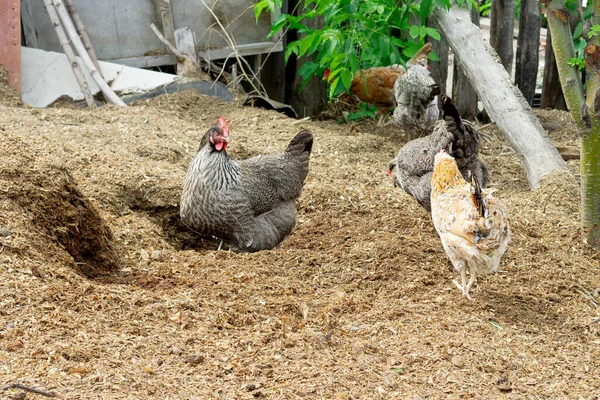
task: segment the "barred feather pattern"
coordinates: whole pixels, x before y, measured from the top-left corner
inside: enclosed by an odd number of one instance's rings
[[[407,72],[396,80],[393,91],[394,95],[395,107],[393,116],[395,124],[411,134],[411,136],[416,137],[429,133],[439,116],[438,97],[440,90],[440,85],[436,84],[426,66],[417,64],[409,67]]]
[[[481,187],[486,187],[491,179],[488,168],[478,157],[478,152],[480,147],[479,134],[471,124],[466,121],[462,121],[462,131],[458,129],[455,121],[449,117],[444,120],[440,120],[434,125],[433,132],[428,136],[421,137],[413,140],[404,145],[389,165],[395,184],[399,186],[407,193],[416,199],[427,211],[431,213],[431,177],[433,172],[435,155],[442,149],[454,156],[463,177],[470,180],[472,174]]]
[[[215,151],[206,139],[189,166],[181,197],[180,214],[183,221],[192,229],[204,235],[211,235],[222,239],[232,248],[243,251],[255,251],[274,248],[294,229],[297,214],[295,201],[300,195],[304,181],[308,173],[309,160],[312,144],[312,134],[304,130],[294,138],[284,153],[280,154],[259,156],[238,162],[231,159],[225,151]]]

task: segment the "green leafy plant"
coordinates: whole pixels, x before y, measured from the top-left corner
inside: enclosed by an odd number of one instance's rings
[[[348,113],[347,117],[347,121],[359,121],[367,118],[374,119],[377,114],[377,110],[376,106],[370,105],[367,103],[362,103],[357,111]],[[346,122],[346,119],[340,119],[336,122],[341,123]]]
[[[329,71],[327,78],[330,99],[349,89],[353,78],[358,70],[372,67],[406,63],[422,45],[428,36],[439,41],[440,35],[436,29],[426,26],[426,20],[436,6],[448,9],[450,5],[449,0],[361,0],[305,0],[302,9],[293,11],[289,14],[280,14],[273,22],[270,36],[287,29],[295,29],[299,34],[299,39],[288,43],[285,52],[286,62],[293,55],[300,57],[315,54],[315,62],[305,62],[298,72],[302,78],[301,90],[305,85],[312,76],[324,77],[325,70]],[[253,8],[257,18],[265,11],[274,12],[276,8],[281,6],[283,0],[259,0]],[[320,29],[312,29],[305,26],[305,21],[320,16],[324,19],[324,27]],[[460,0],[470,7],[472,0]],[[421,21],[411,24],[411,20]]]

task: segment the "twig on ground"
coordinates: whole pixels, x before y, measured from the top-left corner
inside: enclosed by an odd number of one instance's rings
[[[81,40],[72,20],[62,0],[52,0],[58,14],[66,31],[68,36],[90,74],[102,92],[108,99],[111,103],[123,106],[127,106],[115,93],[108,85],[94,65],[94,64]]]
[[[578,285],[576,285],[572,286],[582,294],[582,295],[593,303],[595,307],[600,307],[600,305],[589,292],[582,287]]]
[[[88,84],[83,73],[63,28],[56,10],[51,0],[44,0],[45,6],[57,36],[65,54],[71,65],[74,74],[84,96],[86,102],[88,106],[96,105]]]
[[[30,387],[18,383],[14,383],[4,388],[4,390],[7,390],[12,388],[19,389],[29,392],[37,394],[48,397],[58,397],[58,395],[52,392],[42,390]]]

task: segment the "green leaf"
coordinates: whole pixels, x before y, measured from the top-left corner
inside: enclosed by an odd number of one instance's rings
[[[421,27],[417,25],[412,25],[410,28],[410,29],[409,33],[412,38],[416,38],[419,37],[420,33],[420,29]]]
[[[435,4],[440,8],[447,11],[448,10],[450,9],[450,0],[435,0]]]
[[[600,25],[592,25],[590,29],[590,31],[588,37],[591,39],[599,35],[600,33]]]
[[[280,31],[286,24],[288,21],[287,15],[285,14],[279,14],[275,19],[272,24],[271,29],[267,37],[268,38],[270,38]]]
[[[582,31],[583,21],[579,21],[579,22],[574,29],[572,37],[575,39],[578,39],[581,35]]]
[[[345,69],[340,73],[343,85],[345,90],[349,90],[352,82],[353,76],[352,72],[346,69]]]
[[[436,40],[441,40],[441,36],[437,30],[437,29],[429,27],[426,27],[425,30],[427,34]]]
[[[420,4],[419,11],[419,16],[421,17],[421,21],[424,23],[426,22],[427,18],[431,13],[433,10],[433,0],[422,0]]]

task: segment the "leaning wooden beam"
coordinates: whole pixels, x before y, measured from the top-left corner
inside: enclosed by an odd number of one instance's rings
[[[57,12],[72,43],[90,74],[102,92],[108,99],[111,103],[122,106],[127,106],[113,91],[104,80],[96,68],[80,38],[64,4],[62,0],[52,0]]]
[[[78,13],[77,9],[72,0],[65,0],[66,5],[76,28],[76,29],[80,36],[84,46],[93,62],[95,67],[99,72],[102,77],[103,75],[98,60],[86,30]]]
[[[53,26],[64,52],[71,65],[76,79],[80,87],[88,106],[96,105],[88,84],[78,62],[68,39],[61,24],[59,17],[51,0],[44,0],[45,6]]]
[[[566,164],[552,143],[520,92],[512,83],[507,71],[500,63],[498,57],[489,44],[484,41],[479,28],[472,24],[468,10],[456,8],[454,4],[448,12],[437,8],[433,14],[442,32],[462,66],[489,115],[495,122],[519,157],[526,170],[530,188],[535,189],[539,187],[541,178],[550,173],[560,170],[568,171]]]

